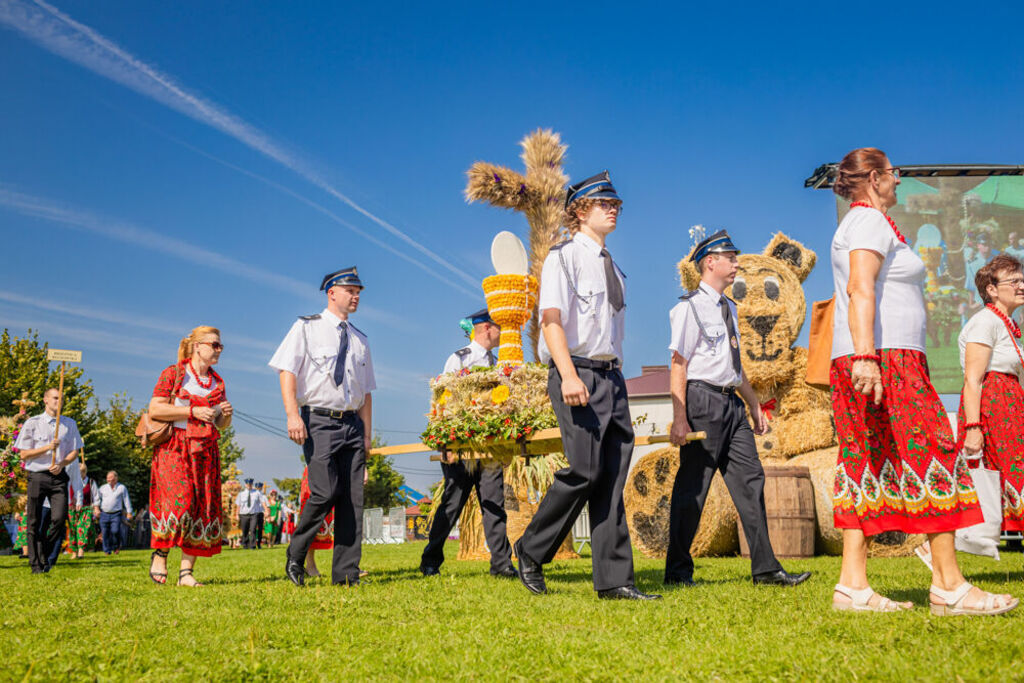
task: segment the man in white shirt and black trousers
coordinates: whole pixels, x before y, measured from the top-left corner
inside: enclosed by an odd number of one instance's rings
[[[289,438],[302,445],[308,468],[308,482],[311,493],[287,550],[286,576],[298,586],[304,585],[303,561],[329,509],[334,509],[334,546],[332,568],[332,584],[358,586],[362,536],[363,490],[372,432],[372,408],[371,391],[376,388],[367,336],[350,323],[349,316],[357,310],[363,287],[356,268],[351,267],[324,276],[320,289],[326,293],[327,307],[319,314],[301,317],[294,324],[268,364],[278,370]]]
[[[258,525],[258,514],[263,510],[263,500],[261,492],[254,489],[254,478],[246,478],[244,481],[246,488],[239,492],[236,498],[236,503],[239,513],[239,525],[242,535],[242,544],[245,549],[257,549],[257,535],[262,533],[262,527]]]
[[[507,536],[507,516],[504,506],[504,490],[503,469],[500,464],[485,465],[479,462],[467,465],[457,460],[440,464],[444,475],[444,487],[440,502],[429,532],[429,539],[421,558],[420,570],[425,577],[439,575],[439,569],[444,560],[444,543],[459,517],[472,491],[476,489],[481,511],[483,525],[491,558],[490,574],[494,576],[516,578],[517,574],[511,562],[511,549]],[[457,350],[447,358],[443,372],[448,373],[476,367],[491,367],[496,363],[493,350],[499,346],[501,327],[493,322],[486,308],[474,313],[468,318],[473,327],[473,338],[469,345]]]
[[[564,452],[570,466],[556,473],[553,482],[520,540],[515,545],[521,581],[531,592],[547,593],[541,565],[551,561],[585,504],[589,503],[594,588],[602,599],[657,599],[661,596],[640,592],[634,585],[632,550],[623,501],[623,492],[634,441],[625,383],[621,370],[624,329],[624,277],[605,248],[605,239],[615,228],[622,204],[606,171],[567,188],[565,222],[573,238],[552,248],[543,265],[538,306],[543,334],[539,346],[540,360],[549,364],[548,393],[561,430]]]
[[[14,445],[27,472],[26,536],[31,570],[33,574],[49,571],[48,559],[64,537],[68,512],[68,493],[69,481],[73,476],[77,483],[76,492],[82,490],[76,460],[84,444],[74,420],[62,414],[58,433],[57,417],[61,400],[60,391],[53,387],[44,392],[44,412],[24,421]],[[41,530],[37,528],[42,512],[43,504],[47,499],[51,510],[50,521],[46,529]],[[76,494],[78,504],[80,504],[80,494]]]
[[[804,582],[811,573],[789,574],[779,564],[769,542],[764,499],[764,472],[756,449],[754,433],[763,434],[769,428],[755,393],[743,372],[735,303],[723,294],[738,274],[737,249],[724,229],[699,242],[691,256],[702,278],[698,288],[683,295],[671,312],[671,355],[670,387],[673,405],[673,421],[670,433],[671,442],[680,446],[680,464],[674,484],[670,508],[670,529],[664,582],[668,585],[694,586],[694,566],[690,551],[713,475],[720,470],[736,508],[750,549],[753,583],[791,586]],[[705,431],[705,440],[686,442],[686,435],[692,431]],[[752,412],[754,429],[749,425],[744,399]]]

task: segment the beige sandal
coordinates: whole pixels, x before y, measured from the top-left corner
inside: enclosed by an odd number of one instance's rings
[[[984,592],[984,598],[979,605],[971,606],[963,605],[967,595],[974,586],[965,580],[960,586],[951,591],[946,591],[934,585],[930,586],[930,594],[943,601],[941,605],[931,601],[930,608],[932,614],[938,616],[979,615],[999,615],[1010,611],[1017,607],[1019,603],[1018,598],[1010,598],[1008,602],[1006,597],[988,592]]]
[[[930,548],[930,544],[926,541],[914,549],[915,554],[927,567],[931,571],[933,571],[932,558]]]
[[[868,604],[870,600],[876,593],[872,588],[868,587],[864,589],[856,590],[840,584],[836,584],[834,591],[849,598],[852,602],[846,603],[833,601],[832,606],[835,611],[874,612],[894,612],[907,611],[913,608],[904,606],[884,596],[878,595],[879,599],[875,605]]]

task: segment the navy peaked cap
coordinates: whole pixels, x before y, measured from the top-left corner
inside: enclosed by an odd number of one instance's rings
[[[703,240],[696,246],[690,260],[694,262],[698,262],[709,254],[716,253],[731,252],[740,253],[740,251],[733,243],[731,239],[725,230],[720,230]]]
[[[252,484],[254,483],[254,479],[252,478],[247,478],[243,481],[247,484]]]
[[[337,285],[353,285],[362,288],[364,287],[361,282],[358,274],[357,269],[355,266],[346,268],[324,276],[320,288],[321,291],[326,291],[331,287]]]
[[[484,308],[469,315],[468,318],[473,325],[487,322],[488,323],[492,323],[494,322],[491,317],[487,308]]]
[[[574,201],[586,198],[600,198],[621,200],[612,184],[609,174],[607,170],[568,187],[566,197],[566,209]]]

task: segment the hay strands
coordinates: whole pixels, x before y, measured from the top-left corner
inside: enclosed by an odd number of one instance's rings
[[[562,452],[561,434],[558,427],[538,431],[523,440],[496,440],[491,444],[497,449],[505,450],[512,449],[522,449],[522,455],[533,455]],[[426,452],[432,452],[436,449],[420,443],[414,443],[377,448],[370,451],[370,455],[396,455]],[[493,456],[487,452],[474,452],[478,450],[458,442],[451,442],[445,450],[452,452],[458,452],[463,460],[486,459]],[[669,442],[669,434],[637,436],[633,445],[638,446]],[[686,436],[688,441],[701,440],[707,437],[705,432],[692,432]],[[431,456],[432,461],[442,461],[442,455]]]

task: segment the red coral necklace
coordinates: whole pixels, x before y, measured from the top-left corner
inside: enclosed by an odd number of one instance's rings
[[[204,383],[199,374],[195,369],[190,360],[188,361],[189,368],[194,378],[201,388],[205,389],[209,389],[212,387],[213,379],[212,375],[208,375],[206,382]]]
[[[894,221],[888,214],[881,212],[884,217],[890,225],[895,234],[900,241],[905,244],[908,242],[902,234]],[[856,207],[875,208],[866,202],[861,201],[857,201],[850,204],[851,209]]]

